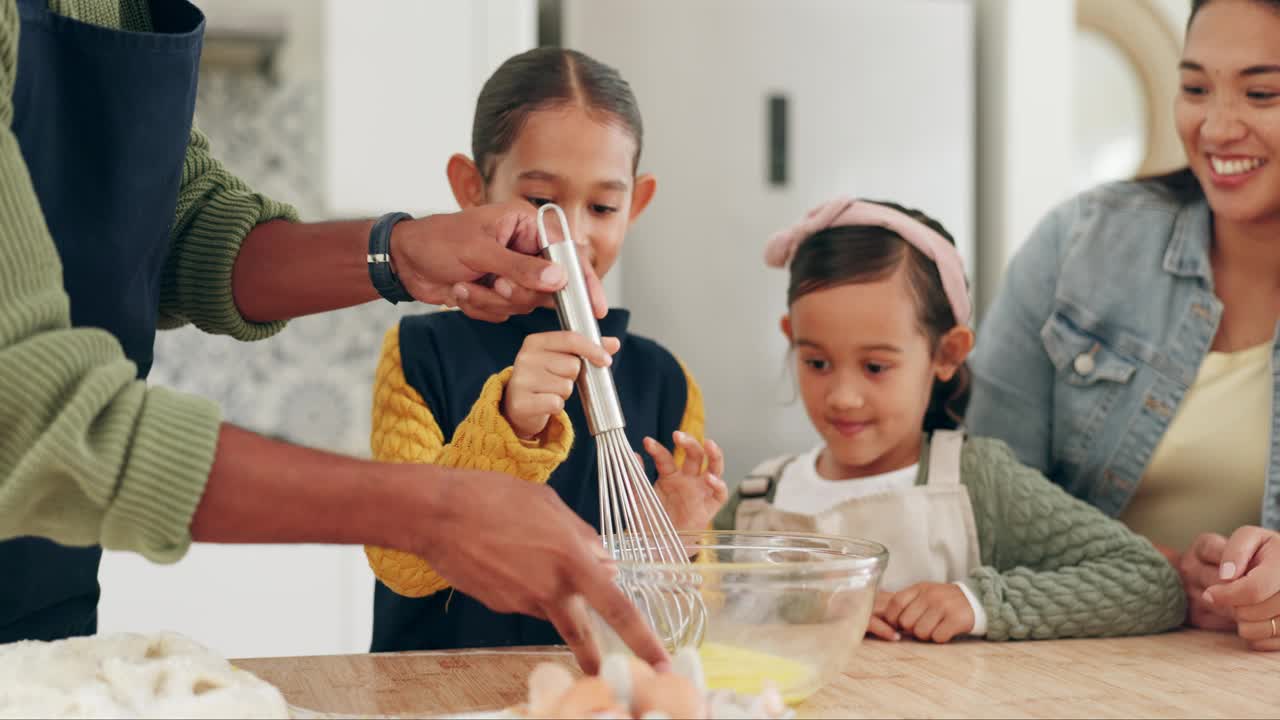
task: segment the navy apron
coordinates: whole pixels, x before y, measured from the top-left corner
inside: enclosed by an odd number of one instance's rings
[[[90,25],[51,13],[47,0],[17,0],[21,17],[12,129],[18,141],[45,218],[60,257],[73,326],[101,328],[113,333],[143,379],[150,370],[159,304],[159,290],[193,116],[204,19],[200,11],[185,0],[150,0],[153,33],[128,32]],[[96,633],[100,548],[69,548],[36,537],[0,542],[0,642],[33,639],[49,640]]]

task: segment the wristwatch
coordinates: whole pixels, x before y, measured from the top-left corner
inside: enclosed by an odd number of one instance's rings
[[[414,301],[413,297],[406,289],[392,268],[390,248],[391,231],[395,224],[403,220],[413,218],[406,212],[391,212],[380,217],[374,224],[370,232],[367,260],[371,282],[382,297],[394,304],[403,301]]]

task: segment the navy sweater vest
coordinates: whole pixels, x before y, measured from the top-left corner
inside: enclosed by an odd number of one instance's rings
[[[546,308],[497,324],[473,320],[456,311],[404,317],[399,329],[402,364],[407,381],[424,399],[448,443],[458,425],[466,418],[488,378],[511,366],[527,334],[560,330],[556,313]],[[425,598],[405,598],[376,582],[372,652],[451,648],[562,644],[562,639],[550,623],[525,616],[493,613],[471,597],[448,588]],[[622,344],[611,365],[632,446],[642,454],[650,480],[657,474],[640,441],[650,435],[672,450],[672,433],[679,428],[687,405],[688,385],[681,366],[670,353],[654,341],[627,333],[628,311],[614,309],[600,323],[601,335],[618,337]],[[575,442],[566,460],[550,475],[549,484],[569,507],[598,530],[599,509],[596,450],[576,391],[565,406],[575,432]]]

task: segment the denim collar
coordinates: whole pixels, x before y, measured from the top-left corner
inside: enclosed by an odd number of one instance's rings
[[[1174,221],[1171,240],[1164,258],[1163,267],[1167,272],[1184,277],[1197,277],[1203,280],[1210,289],[1213,284],[1212,269],[1209,256],[1209,249],[1212,236],[1212,215],[1206,199],[1201,197],[1195,201],[1182,206],[1179,210]]]

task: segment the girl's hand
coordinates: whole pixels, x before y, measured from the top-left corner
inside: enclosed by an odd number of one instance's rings
[[[885,619],[886,612],[895,594],[885,591],[878,591],[873,607],[872,614],[867,629],[867,633],[883,640],[894,641],[900,640],[901,636]]]
[[[963,591],[956,585],[949,583],[919,583],[894,594],[883,616],[887,624],[920,640],[944,643],[972,631],[976,621],[973,611]]]
[[[1237,634],[1248,642],[1250,649],[1264,651],[1280,650],[1280,533],[1255,526],[1245,526],[1236,530],[1227,541],[1223,549],[1218,583],[1210,586],[1204,593],[1204,601],[1216,608],[1230,611],[1237,621]]]
[[[1174,564],[1180,575],[1187,595],[1188,605],[1187,623],[1193,627],[1207,630],[1232,632],[1236,630],[1236,623],[1233,609],[1228,606],[1218,606],[1206,600],[1205,589],[1221,582],[1220,566],[1227,539],[1216,533],[1202,533],[1193,542],[1191,547],[1179,556]]]
[[[671,453],[653,438],[644,438],[644,447],[654,460],[659,475],[654,489],[678,531],[696,532],[708,529],[715,514],[728,499],[727,487],[721,478],[724,470],[723,452],[714,441],[708,440],[703,444],[684,432],[677,431],[673,435],[674,443],[686,452],[682,466],[678,468]]]
[[[584,358],[599,367],[608,367],[612,362],[612,356],[620,347],[619,339],[609,337],[602,338],[603,346],[595,344],[580,334],[566,331],[555,331],[529,335],[525,339],[513,365],[513,372],[504,393],[500,410],[520,439],[531,440],[542,434],[552,415],[560,412],[573,392]]]

